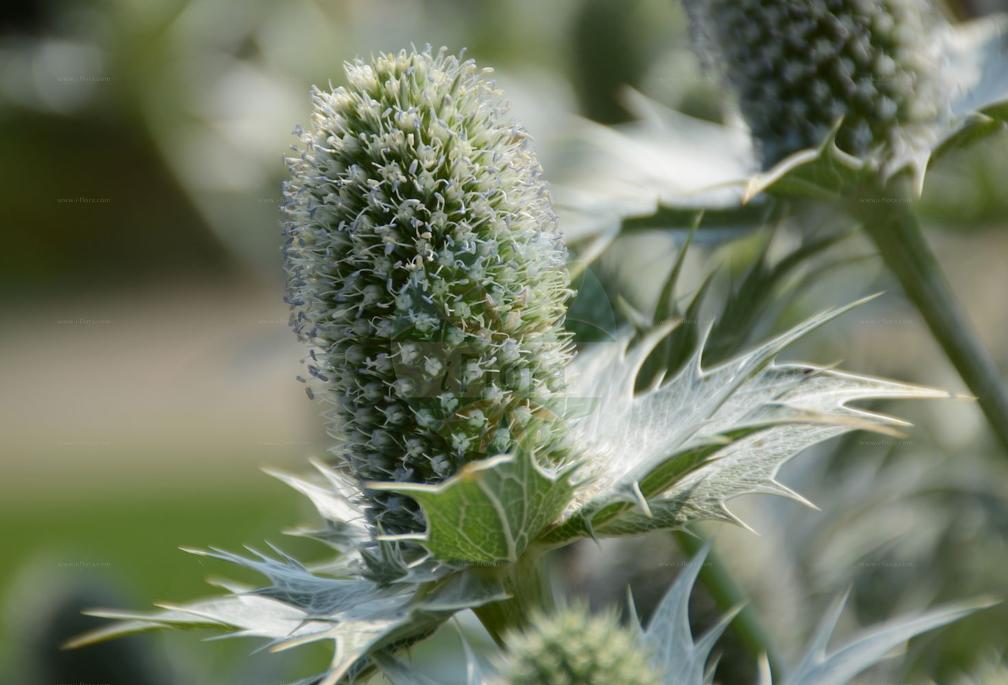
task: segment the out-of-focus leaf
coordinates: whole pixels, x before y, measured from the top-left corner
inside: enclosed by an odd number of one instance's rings
[[[1008,15],[996,15],[978,19],[953,28],[948,34],[945,43],[945,52],[948,56],[948,70],[952,91],[951,106],[952,124],[958,119],[966,126],[984,124],[984,119],[972,117],[978,113],[997,121],[1005,122],[1008,117]]]
[[[566,330],[570,332],[574,341],[578,344],[603,340],[610,340],[622,327],[616,308],[610,298],[607,283],[603,278],[606,274],[600,274],[594,270],[586,270],[571,284],[577,293],[568,308],[565,324]]]
[[[657,607],[643,636],[655,664],[664,675],[664,682],[688,685],[704,685],[713,682],[713,672],[705,666],[714,645],[736,614],[738,610],[730,612],[722,618],[701,637],[699,641],[694,642],[690,626],[688,610],[690,597],[701,568],[711,548],[708,543],[690,562],[677,577]]]
[[[979,600],[937,608],[914,616],[904,616],[871,628],[827,655],[827,645],[845,603],[845,598],[840,598],[825,615],[798,665],[788,671],[781,685],[844,685],[851,682],[855,677],[887,656],[891,650],[915,636],[950,623],[992,604],[989,600]],[[688,618],[689,598],[709,549],[708,543],[679,575],[660,603],[643,637],[651,652],[656,664],[664,673],[663,683],[667,685],[707,685],[713,681],[713,670],[707,666],[707,660],[715,643],[738,611],[729,612],[694,644]],[[760,681],[762,685],[771,685],[769,669],[764,669]]]
[[[810,239],[775,263],[771,263],[768,254],[772,238],[768,239],[761,254],[752,264],[739,285],[734,287],[726,299],[720,315],[716,319],[709,336],[705,353],[705,361],[715,363],[726,359],[739,352],[750,337],[763,316],[779,297],[782,283],[810,260],[839,242],[846,236],[842,233],[835,233]]]
[[[822,620],[801,661],[783,681],[783,685],[844,685],[866,669],[882,660],[890,651],[915,636],[955,621],[980,609],[992,606],[992,602],[985,600],[942,607],[913,616],[898,618],[870,629],[831,653],[827,654],[827,645],[846,601],[844,596],[835,603]]]
[[[374,656],[374,660],[387,678],[395,685],[437,685],[437,683],[422,673],[396,659],[390,653],[379,653]],[[460,631],[459,636],[464,652],[465,681],[466,685],[488,685],[492,682],[482,669],[468,642]]]
[[[791,154],[766,171],[754,174],[747,181],[741,200],[745,204],[760,195],[766,193],[781,197],[807,199],[830,202],[847,200],[853,193],[873,180],[877,173],[866,162],[844,152],[836,145],[837,125],[819,147],[802,150]]]
[[[473,651],[469,643],[460,632],[459,637],[463,647],[466,663],[466,685],[482,685],[486,680],[486,676],[478,658]]]
[[[668,276],[659,294],[653,319],[648,327],[653,327],[655,322],[679,321],[678,325],[663,339],[658,343],[655,349],[646,359],[637,375],[634,388],[639,392],[654,383],[657,378],[679,368],[698,345],[700,334],[699,314],[706,294],[715,274],[711,272],[695,292],[685,312],[681,312],[676,296],[677,286],[687,251],[690,249],[695,232],[691,231],[678,253]]]
[[[612,128],[585,121],[575,127],[571,143],[578,173],[555,184],[554,195],[566,241],[574,244],[623,224],[627,220],[639,219],[638,227],[687,228],[692,222],[692,213],[699,209],[739,208],[740,188],[731,187],[758,170],[747,131],[742,127],[730,129],[672,111],[631,90],[626,101],[640,121],[630,125]],[[730,234],[746,228],[752,222],[727,213],[713,230]]]
[[[437,685],[437,683],[426,676],[396,659],[389,654],[381,653],[374,656],[374,660],[381,670],[384,675],[391,681],[392,685]]]

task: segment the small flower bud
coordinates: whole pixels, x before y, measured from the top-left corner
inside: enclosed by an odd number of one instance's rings
[[[535,615],[527,632],[510,634],[505,641],[508,651],[501,669],[505,685],[524,685],[531,682],[541,685],[659,685],[662,681],[639,640],[631,631],[623,627],[612,612],[592,615],[583,605],[574,605],[551,616]]]

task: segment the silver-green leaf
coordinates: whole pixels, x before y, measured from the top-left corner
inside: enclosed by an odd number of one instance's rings
[[[984,600],[944,606],[913,616],[904,616],[871,628],[827,655],[827,645],[844,606],[847,597],[841,597],[824,616],[800,663],[789,672],[781,685],[844,685],[868,668],[885,658],[891,650],[918,635],[960,619],[978,610],[992,605],[992,601]]]
[[[422,534],[390,537],[389,539],[418,541],[439,560],[480,564],[498,564],[514,562],[545,527],[554,522],[567,505],[574,493],[573,468],[569,466],[558,471],[547,470],[540,466],[530,451],[520,447],[514,454],[502,455],[468,464],[444,483],[433,485],[388,482],[368,483],[368,488],[393,492],[411,497],[419,503],[427,519],[427,530]]]
[[[635,395],[633,380],[654,344],[670,329],[662,326],[633,347],[626,339],[617,345],[601,346],[576,360],[575,391],[597,399],[593,409],[574,427],[573,436],[585,453],[589,480],[567,511],[565,521],[548,532],[547,539],[557,543],[579,535],[617,535],[678,526],[695,519],[737,520],[727,507],[727,501],[747,493],[772,493],[804,500],[774,479],[780,466],[811,445],[857,428],[889,432],[904,422],[846,406],[850,401],[883,398],[947,398],[945,392],[803,364],[774,365],[773,357],[791,343],[851,308],[847,306],[820,314],[748,352],[710,369],[702,368],[702,343],[676,376]]]
[[[227,583],[232,595],[180,605],[161,604],[162,611],[150,613],[97,610],[89,613],[118,622],[74,639],[68,646],[78,647],[141,631],[168,627],[211,628],[224,631],[223,637],[255,637],[265,639],[271,651],[280,651],[315,642],[332,642],[333,658],[319,685],[334,685],[367,667],[369,656],[385,648],[422,639],[457,611],[504,599],[508,596],[498,584],[462,571],[428,583],[403,582],[381,585],[360,576],[331,577],[316,574],[283,553],[276,558],[253,551],[253,558],[216,550],[199,553],[241,565],[265,575],[272,584],[255,590]]]
[[[708,669],[706,664],[714,645],[735,616],[737,610],[729,612],[703,635],[698,642],[694,642],[689,621],[689,599],[698,576],[709,551],[708,543],[690,562],[678,576],[657,607],[643,636],[655,664],[664,675],[664,682],[668,683],[705,685],[712,682],[713,672]]]

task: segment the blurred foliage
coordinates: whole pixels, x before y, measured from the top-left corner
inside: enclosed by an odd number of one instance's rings
[[[150,673],[150,660],[167,658],[160,636],[138,636],[119,649],[114,644],[91,659],[85,652],[64,653],[60,649],[61,643],[99,621],[84,617],[69,622],[66,618],[84,609],[100,607],[128,608],[149,605],[152,599],[207,596],[213,592],[205,578],[224,566],[184,555],[177,546],[216,547],[238,550],[245,544],[261,544],[267,537],[282,547],[312,559],[323,550],[318,544],[295,538],[277,538],[278,522],[297,523],[302,515],[302,505],[279,483],[267,490],[227,492],[222,488],[213,495],[178,491],[150,492],[150,485],[131,494],[111,493],[101,499],[68,497],[57,500],[6,498],[0,517],[0,535],[17,555],[5,555],[0,566],[0,586],[4,603],[0,659],[0,673],[36,673],[43,668],[67,676],[77,667],[91,669],[73,674],[72,681],[91,681],[84,673],[95,675],[95,682],[107,682],[97,674],[115,673],[122,677],[108,682],[158,685],[163,682],[186,682],[185,678],[148,680],[126,678],[124,673]],[[205,668],[231,672],[229,662],[248,653],[250,645],[235,641],[225,653],[231,657],[223,660],[215,652],[212,664],[192,664]],[[32,682],[70,682],[65,678],[43,678]],[[311,668],[300,654],[298,670]],[[250,573],[239,579],[251,582],[256,578]],[[127,663],[118,663],[120,652]]]
[[[4,164],[0,164],[0,184],[9,191],[4,200],[10,247],[0,255],[0,291],[23,298],[28,290],[42,295],[71,289],[85,279],[89,288],[112,288],[139,281],[151,282],[181,273],[224,276],[230,267],[228,254],[208,230],[173,177],[165,170],[147,138],[127,121],[98,117],[68,118],[64,116],[0,110],[0,144],[6,152]]]
[[[651,0],[626,0],[618,3],[607,0],[585,0],[576,12],[571,31],[571,76],[582,112],[589,118],[601,123],[612,124],[631,120],[631,114],[621,103],[621,92],[626,87],[640,87],[650,66],[661,52],[662,44],[672,32],[669,11],[671,3]]]

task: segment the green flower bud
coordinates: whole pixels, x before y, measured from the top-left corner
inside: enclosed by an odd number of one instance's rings
[[[613,612],[592,615],[584,605],[573,605],[551,616],[540,614],[533,616],[530,627],[524,633],[513,633],[506,637],[507,654],[500,670],[503,683],[507,685],[525,685],[529,683],[540,685],[659,685],[661,680],[636,634],[621,625]]]
[[[288,161],[291,178],[285,185],[285,259],[292,328],[309,349],[306,361],[315,393],[333,407],[327,414],[336,459],[356,481],[441,482],[467,463],[513,450],[529,415],[539,418],[537,454],[560,460],[561,424],[553,409],[561,390],[570,346],[561,326],[570,292],[566,256],[541,170],[524,131],[508,118],[506,104],[473,61],[430,50],[381,55],[368,64],[359,60],[346,65],[348,85],[329,91],[313,90],[314,114],[309,130],[295,130],[301,141]],[[365,491],[372,523],[391,534],[423,529],[422,515],[411,501],[392,494]]]
[[[919,0],[685,0],[701,54],[717,67],[736,96],[743,117],[749,125],[765,168],[798,150],[819,145],[842,117],[836,145],[846,152],[861,157],[902,148],[938,117],[936,75],[931,8]]]

